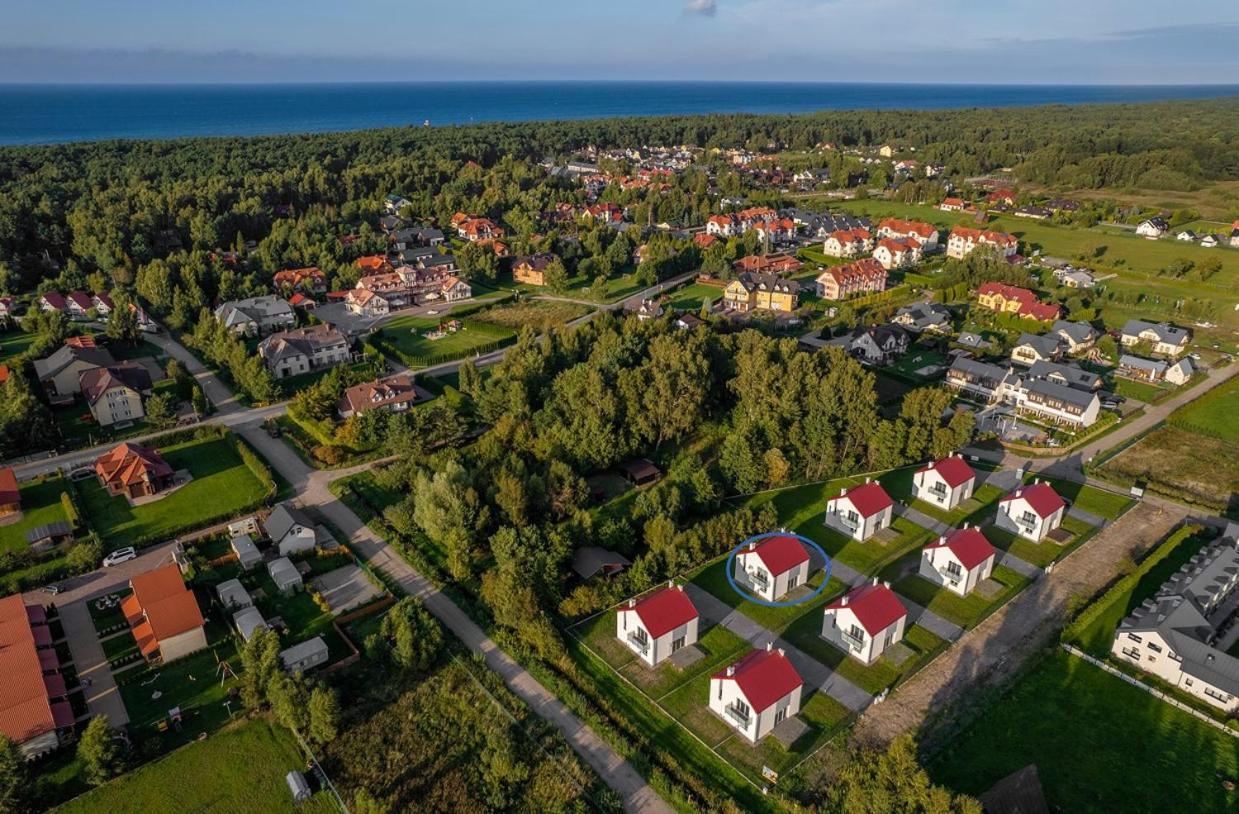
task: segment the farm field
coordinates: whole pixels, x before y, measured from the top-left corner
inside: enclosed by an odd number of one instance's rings
[[[1116,811],[1183,811],[1183,800],[1192,800],[1191,811],[1206,814],[1234,811],[1239,804],[1239,793],[1224,790],[1219,778],[1239,774],[1239,754],[1233,738],[1083,661],[1057,651],[1045,658],[1033,671],[980,711],[975,721],[929,758],[927,766],[933,779],[967,794],[979,794],[999,779],[1031,763],[1035,763],[1052,810],[1104,814]],[[1141,767],[1138,782],[1133,782],[1132,766]]]
[[[40,526],[67,519],[61,500],[61,494],[69,491],[70,487],[67,481],[62,477],[55,477],[36,482],[32,482],[21,485],[20,490],[23,514],[22,519],[18,522],[0,526],[0,553],[16,552],[24,550],[29,546],[26,537],[28,532]]]
[[[189,469],[193,476],[193,481],[159,500],[132,508],[123,497],[111,497],[95,479],[80,483],[84,513],[103,541],[105,548],[169,538],[216,518],[223,518],[242,511],[264,497],[266,490],[255,474],[246,466],[227,439],[207,439],[190,441],[159,449],[173,470]]]
[[[289,770],[305,768],[305,759],[291,734],[264,721],[253,721],[216,734],[203,741],[189,745],[164,759],[142,767],[69,802],[58,810],[70,814],[106,811],[192,811],[204,814],[228,814],[245,811],[316,813],[339,811],[336,802],[326,794],[320,793],[304,803],[293,804],[283,777]]]

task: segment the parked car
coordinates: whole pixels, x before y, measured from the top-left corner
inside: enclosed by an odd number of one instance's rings
[[[42,590],[47,593],[53,596],[57,595],[62,591],[59,585],[54,584],[50,584],[43,587]]]
[[[95,471],[91,468],[81,468],[71,471],[68,478],[73,481],[81,481],[86,480],[95,476]]]
[[[102,563],[104,567],[111,567],[134,559],[138,556],[134,547],[125,547],[113,551],[104,557]]]

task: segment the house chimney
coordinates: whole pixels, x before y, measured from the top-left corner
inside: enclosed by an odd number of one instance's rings
[[[634,608],[637,602],[636,598],[630,598],[629,602],[628,604],[629,608]]]
[[[844,594],[841,599],[841,606],[844,607],[848,606],[849,600],[849,594]]]
[[[875,586],[879,584],[879,579],[876,575],[873,579],[872,584],[873,585]]]
[[[888,581],[883,581],[883,586],[888,589],[891,587],[891,583]]]
[[[773,642],[771,641],[769,642],[768,642],[766,647],[766,651],[769,652],[773,650]]]
[[[668,589],[669,588],[675,588],[676,586],[675,581],[673,580],[669,580],[667,584]]]
[[[726,669],[726,675],[729,677],[734,676],[735,672],[735,665],[729,665]]]
[[[785,656],[785,650],[782,648],[778,648],[777,653],[781,656]]]
[[[866,483],[872,483],[873,481],[872,477],[867,477],[866,479]]]
[[[939,542],[940,545],[945,544],[947,539],[945,535],[940,535]]]

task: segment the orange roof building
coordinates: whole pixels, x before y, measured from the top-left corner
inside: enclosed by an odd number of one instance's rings
[[[130,442],[121,444],[95,461],[95,472],[101,484],[107,487],[110,495],[123,495],[130,499],[154,495],[170,487],[173,483],[174,473],[158,451]]]
[[[206,648],[207,644],[204,628],[205,622],[192,591],[185,586],[178,565],[171,564],[134,577],[130,582],[133,593],[122,602],[122,609],[141,653],[148,661],[166,663]]]
[[[14,471],[10,468],[0,468],[0,517],[20,513],[21,509],[21,498],[17,480]]]
[[[0,599],[0,674],[4,679],[0,689],[0,732],[20,747],[26,758],[34,758],[51,751],[60,745],[64,736],[71,734],[75,716],[67,699],[67,691],[42,607],[38,605],[27,606],[19,594]]]

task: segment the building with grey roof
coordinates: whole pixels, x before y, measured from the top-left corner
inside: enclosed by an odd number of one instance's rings
[[[1226,712],[1239,711],[1239,660],[1225,652],[1239,633],[1233,624],[1239,605],[1239,552],[1232,525],[1223,538],[1197,553],[1159,589],[1156,596],[1143,602],[1119,625],[1111,650],[1114,657],[1153,675],[1187,693]]]
[[[1121,333],[1121,342],[1124,347],[1131,347],[1148,342],[1154,354],[1176,356],[1188,347],[1191,337],[1191,331],[1166,323],[1154,323],[1131,318],[1123,327]]]
[[[1086,391],[1096,391],[1102,386],[1103,380],[1100,375],[1086,370],[1076,365],[1051,362],[1039,362],[1033,364],[1029,369],[1027,375],[1031,379],[1042,379]]]
[[[215,316],[226,328],[235,333],[253,336],[294,327],[296,323],[296,316],[292,306],[285,300],[273,294],[222,303],[215,311]]]
[[[1099,335],[1099,331],[1087,322],[1060,320],[1054,322],[1051,328],[1051,334],[1058,337],[1063,343],[1069,353],[1077,353],[1085,351],[1093,347]]]
[[[1011,361],[1028,367],[1039,361],[1056,361],[1061,357],[1062,349],[1059,339],[1054,334],[1039,335],[1027,333],[1022,333],[1013,347],[1011,354]]]
[[[937,303],[917,302],[900,308],[891,321],[915,333],[920,333],[926,331],[949,331],[951,327],[951,311],[944,306]]]

